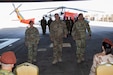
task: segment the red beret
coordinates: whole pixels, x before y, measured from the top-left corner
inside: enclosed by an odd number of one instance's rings
[[[16,62],[16,57],[14,53],[15,52],[9,51],[8,52],[4,52],[1,56],[0,60],[2,63],[9,64],[15,64]]]
[[[107,38],[104,38],[103,42],[110,44],[112,47],[113,45],[112,41]]]

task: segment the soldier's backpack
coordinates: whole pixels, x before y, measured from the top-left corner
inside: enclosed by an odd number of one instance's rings
[[[14,71],[16,75],[39,75],[39,69],[36,65],[26,62],[24,63],[23,63],[19,65],[17,65]]]

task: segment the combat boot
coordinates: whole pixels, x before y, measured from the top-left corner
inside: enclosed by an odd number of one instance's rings
[[[77,63],[81,63],[81,60],[80,55],[77,55]]]
[[[62,62],[62,58],[61,57],[57,59],[59,60],[57,61]]]
[[[85,55],[81,55],[81,57],[80,55],[81,61],[85,61],[84,56]]]
[[[77,63],[81,63],[81,59],[77,59]]]
[[[33,62],[36,62],[36,59],[33,59]]]
[[[56,59],[54,59],[52,63],[53,64],[55,64],[59,61]]]
[[[83,58],[82,56],[81,61],[85,61],[84,56]]]
[[[27,62],[32,63],[32,60],[28,60]]]

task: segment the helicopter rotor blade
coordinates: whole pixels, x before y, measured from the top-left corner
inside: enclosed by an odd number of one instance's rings
[[[89,10],[85,9],[85,10],[95,12],[104,13],[104,11],[100,11],[94,10]]]
[[[15,8],[16,8],[13,2],[12,4],[15,10]]]
[[[59,9],[61,8],[58,8],[60,7],[56,8],[48,12],[49,13],[50,13]]]
[[[61,9],[62,9],[61,11],[62,13],[64,9],[70,9],[80,11],[85,12],[89,12],[87,11],[75,8],[71,8],[62,6],[60,7],[59,7],[55,9],[48,12],[49,13],[50,13],[56,10]]]
[[[38,10],[49,9],[55,9],[55,7],[51,7],[53,8],[42,8],[30,9],[24,10],[20,10],[21,12],[26,11],[33,11]]]
[[[80,9],[75,8],[65,7],[65,9],[70,9],[79,11],[84,12],[88,12],[88,11]]]
[[[16,8],[18,8],[23,4],[21,4]]]
[[[21,4],[16,8],[14,4],[12,4],[14,8],[14,10],[8,15],[11,15],[14,11],[15,13],[15,10],[19,8],[22,4]]]
[[[54,9],[50,11],[47,13],[50,13],[56,10],[61,9],[62,9],[62,11],[65,9],[70,9],[80,11],[85,12],[89,12],[87,11],[75,8],[71,8],[62,6],[60,7],[56,7],[46,8],[42,8],[30,9],[24,10],[20,10],[21,12],[24,11],[30,11],[39,10],[50,9]]]
[[[12,4],[14,8],[14,10],[8,15],[11,15],[15,10],[15,6],[16,5]]]
[[[68,9],[77,10],[77,11],[88,12],[90,11],[103,13],[105,12],[103,11],[91,10],[83,9],[85,10],[74,8],[65,7]]]
[[[8,15],[10,15],[14,12],[16,11],[14,10]]]

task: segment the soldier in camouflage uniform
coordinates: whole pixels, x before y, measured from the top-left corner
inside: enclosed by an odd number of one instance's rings
[[[0,57],[0,63],[1,67],[0,71],[0,75],[14,75],[14,73],[12,71],[13,67],[14,69],[14,65],[16,62],[16,54],[15,56],[14,52],[10,51],[6,52],[4,52]]]
[[[63,37],[67,37],[67,30],[65,22],[62,21],[62,19],[61,21],[59,15],[57,13],[53,16],[55,16],[55,20],[51,22],[53,23],[50,24],[50,37],[53,42],[53,60],[52,64],[56,64],[57,62],[61,62],[62,61],[61,56],[62,58],[62,49]]]
[[[87,21],[85,19],[84,21],[83,15],[81,12],[78,16],[78,20],[74,23],[72,31],[72,36],[75,41],[76,41],[77,51],[76,49],[77,62],[80,63],[82,61],[84,61],[84,56],[86,45],[86,28],[89,34],[89,37],[91,37],[91,32],[90,27]]]
[[[30,21],[29,23],[30,27],[26,29],[25,34],[25,43],[28,48],[28,62],[33,63],[31,62],[36,62],[37,50],[37,46],[39,42],[40,38],[39,36],[39,32],[37,28],[32,25],[34,24],[33,21]]]

